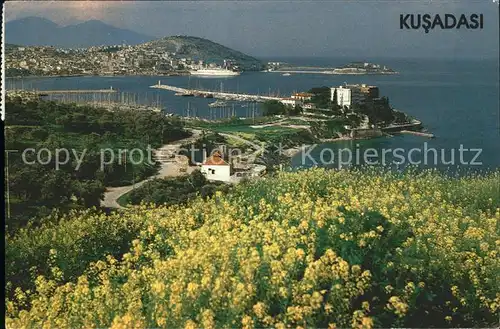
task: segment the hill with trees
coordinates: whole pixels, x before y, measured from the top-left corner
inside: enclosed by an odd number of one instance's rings
[[[9,215],[7,221],[8,229],[15,229],[28,223],[31,219],[45,216],[54,210],[65,211],[99,206],[106,186],[115,186],[128,185],[153,175],[157,170],[156,164],[139,158],[148,154],[148,146],[152,149],[175,140],[190,136],[183,128],[183,123],[176,118],[166,117],[160,113],[149,111],[120,110],[114,112],[94,107],[43,101],[24,101],[20,98],[7,98],[6,111],[5,148],[10,151],[7,165],[8,173],[7,185],[9,200]],[[129,152],[118,155],[121,149]],[[57,164],[57,154],[60,160]]]
[[[167,52],[174,53],[178,56],[181,57],[191,58],[195,60],[202,60],[206,62],[222,63],[223,59],[231,59],[236,61],[243,69],[250,70],[254,70],[261,69],[263,64],[260,60],[233,49],[227,47],[207,39],[191,36],[170,36],[151,41],[139,46],[142,48],[149,48],[162,49]]]

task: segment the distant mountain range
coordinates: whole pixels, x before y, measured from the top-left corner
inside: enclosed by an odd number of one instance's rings
[[[153,37],[140,34],[129,30],[117,28],[96,20],[87,21],[82,23],[62,27],[48,19],[36,17],[28,17],[6,23],[6,50],[9,55],[11,50],[17,49],[16,45],[29,46],[51,46],[65,48],[85,48],[93,46],[126,44],[136,46],[137,49],[152,49],[162,52],[176,53],[176,57],[182,57],[222,64],[223,59],[234,59],[244,70],[257,70],[262,68],[262,62],[255,58],[207,39],[191,36],[171,36],[158,39]]]
[[[97,20],[92,20],[73,25],[61,26],[47,19],[38,17],[27,17],[5,23],[6,43],[24,45],[33,45],[63,47],[73,48],[80,47],[86,47],[102,45],[109,45],[124,44],[133,45],[143,43],[155,39],[154,37],[138,33],[130,30],[117,28]]]

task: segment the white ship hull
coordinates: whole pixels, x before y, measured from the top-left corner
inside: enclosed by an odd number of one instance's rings
[[[190,71],[190,74],[193,75],[209,77],[222,77],[237,76],[241,74],[238,72],[227,70],[220,70],[212,69],[214,70],[206,69],[202,69],[204,70],[200,70]]]

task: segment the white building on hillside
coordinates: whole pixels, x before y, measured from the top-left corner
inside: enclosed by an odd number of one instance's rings
[[[302,101],[306,101],[311,100],[314,95],[315,94],[303,92],[299,92],[291,95],[291,98],[296,99],[298,99]]]
[[[294,98],[282,98],[280,101],[282,104],[287,105],[294,107],[298,105],[299,106],[301,106],[303,104],[302,100]]]
[[[343,107],[345,106],[349,108],[355,104],[359,104],[364,102],[368,99],[374,99],[379,97],[379,91],[378,87],[374,86],[369,86],[365,84],[357,84],[355,85],[348,85],[336,87],[331,87],[331,101],[336,101],[339,106]]]
[[[201,172],[205,175],[208,180],[228,182],[232,181],[231,180],[232,171],[232,166],[223,159],[221,153],[217,151],[212,156],[208,158],[202,163],[201,168]]]
[[[346,106],[346,107],[350,108],[352,103],[352,96],[351,89],[341,86],[337,88],[331,88],[331,101],[334,101],[335,93],[336,91],[336,96],[337,104],[342,107]]]

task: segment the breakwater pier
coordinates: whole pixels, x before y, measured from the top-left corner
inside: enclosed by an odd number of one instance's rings
[[[385,127],[381,128],[382,131],[386,133],[395,133],[405,131],[420,131],[422,128],[422,122],[414,119],[412,122],[404,124],[391,124]]]
[[[392,124],[386,127],[381,128],[381,132],[388,134],[409,134],[417,136],[425,137],[430,138],[435,138],[435,135],[431,133],[422,130],[423,126],[421,121],[413,119],[412,122],[405,124]]]
[[[285,70],[279,69],[281,70],[277,70],[263,71],[266,72],[271,73],[294,74],[314,74],[335,75],[389,75],[398,74],[398,72],[374,71],[360,71],[345,69],[323,70]]]
[[[417,136],[432,138],[435,138],[435,135],[431,133],[418,131],[406,130],[401,130],[400,133],[416,135]]]
[[[273,96],[269,96],[252,94],[247,94],[227,92],[218,91],[202,90],[181,88],[179,87],[161,84],[159,80],[158,84],[150,86],[150,88],[162,89],[172,91],[177,93],[182,96],[191,96],[208,97],[222,99],[226,100],[243,101],[250,101],[263,102],[269,100],[281,100],[282,98]]]

